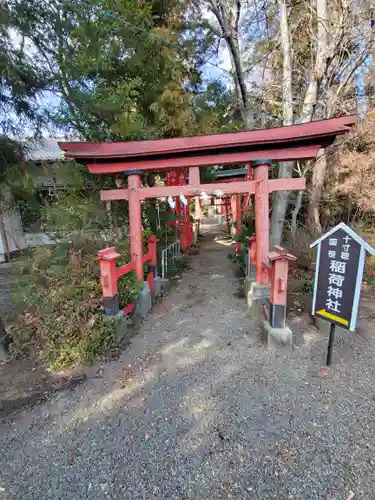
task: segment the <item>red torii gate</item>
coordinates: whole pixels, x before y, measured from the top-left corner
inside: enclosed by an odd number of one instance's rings
[[[271,161],[306,160],[314,159],[320,149],[332,144],[337,135],[345,134],[357,121],[357,114],[344,117],[264,130],[249,131],[193,137],[125,142],[98,143],[94,142],[60,142],[59,144],[65,155],[87,165],[89,171],[95,174],[113,174],[121,172],[128,175],[128,189],[101,190],[101,201],[129,200],[129,225],[131,257],[138,279],[143,280],[143,274],[141,201],[148,198],[161,198],[171,196],[199,196],[203,190],[209,195],[213,195],[218,188],[225,195],[240,194],[255,195],[256,255],[256,282],[263,285],[269,280],[262,270],[262,264],[267,258],[269,250],[269,193],[284,190],[300,190],[305,188],[305,180],[300,178],[286,179],[268,179],[268,168]],[[246,180],[229,183],[200,184],[200,167],[234,164],[251,164],[254,170],[253,180]],[[188,184],[182,186],[140,187],[141,172],[147,170],[176,169],[189,168]]]

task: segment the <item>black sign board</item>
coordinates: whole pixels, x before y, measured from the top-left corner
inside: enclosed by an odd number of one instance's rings
[[[351,331],[355,331],[366,251],[375,256],[375,250],[350,228],[343,223],[341,223],[313,243],[311,247],[317,246],[317,256],[312,315],[331,322],[330,346],[332,347],[335,324]]]
[[[361,250],[361,245],[347,234],[343,229],[338,229],[327,238],[320,243],[320,253],[316,279],[317,283],[315,298],[315,306],[313,314],[328,320],[350,330],[351,319],[355,311],[353,307],[354,303],[359,265]]]

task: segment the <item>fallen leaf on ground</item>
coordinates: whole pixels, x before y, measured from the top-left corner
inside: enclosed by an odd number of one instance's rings
[[[202,408],[197,406],[193,406],[192,409],[193,412],[196,413],[201,413],[205,410]]]

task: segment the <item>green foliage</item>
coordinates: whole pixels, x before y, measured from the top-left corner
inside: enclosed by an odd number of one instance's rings
[[[40,247],[22,260],[17,267],[16,278],[13,285],[15,303],[24,310],[17,323],[12,326],[11,333],[16,349],[26,350],[36,346],[43,351],[53,370],[71,364],[92,362],[96,356],[115,346],[116,340],[113,319],[105,316],[102,306],[102,298],[99,267],[96,257],[97,250],[103,247],[102,243],[82,239],[79,244],[75,240],[74,245],[80,248],[77,259],[72,262],[70,253],[71,245],[62,243],[48,247]],[[140,291],[141,284],[136,280],[134,275],[131,273],[120,280],[119,289],[124,305],[137,296]]]
[[[214,81],[202,84],[201,68],[207,55],[211,56],[215,49],[216,40],[212,33],[193,24],[188,19],[188,4],[179,1],[115,2],[107,0],[55,0],[52,4],[41,0],[9,0],[3,10],[5,28],[0,39],[0,57],[4,52],[4,67],[9,64],[8,49],[10,43],[8,33],[11,28],[22,39],[27,38],[32,47],[32,58],[24,46],[11,52],[13,59],[9,78],[0,80],[0,95],[8,97],[17,110],[33,118],[36,127],[39,115],[57,126],[86,138],[96,140],[142,139],[162,136],[167,137],[215,132],[222,127],[231,127],[227,111],[233,97],[222,82]],[[40,113],[31,105],[48,90],[58,94],[61,102],[42,109]]]
[[[137,280],[135,272],[131,272],[126,275],[121,277],[118,281],[118,288],[120,299],[120,308],[125,307],[138,297],[141,292],[143,285],[142,281]]]
[[[112,319],[104,316],[99,266],[96,258],[98,250],[106,246],[115,246],[121,254],[118,265],[126,264],[130,261],[128,241],[123,228],[127,219],[127,214],[115,208],[110,218],[98,198],[98,190],[89,190],[92,178],[78,175],[76,179],[70,178],[71,184],[64,192],[60,192],[54,202],[44,207],[42,217],[47,229],[54,231],[56,245],[37,248],[21,261],[14,279],[14,298],[19,307],[24,311],[11,331],[15,347],[23,351],[36,346],[41,349],[53,369],[69,364],[92,362],[95,357],[115,345],[115,331]],[[119,283],[119,290],[122,304],[126,305],[140,293],[141,284],[135,278],[134,272],[122,278]],[[109,229],[109,222],[118,224]],[[103,241],[105,235],[108,241]]]
[[[0,184],[4,184],[8,179],[9,172],[13,169],[17,168],[21,165],[23,158],[23,152],[22,148],[19,143],[5,136],[0,136]]]
[[[40,101],[38,103],[38,95],[47,88],[48,83],[45,66],[35,64],[35,60],[25,50],[25,37],[29,31],[27,24],[27,18],[25,18],[25,28],[20,34],[17,30],[20,12],[14,9],[15,2],[11,1],[1,3],[0,11],[0,133],[14,135],[25,130],[25,126],[32,123],[35,131],[39,132],[45,118]],[[16,35],[20,35],[18,41]]]
[[[314,281],[310,279],[304,279],[306,280],[301,280],[301,284],[300,282],[295,288],[296,291],[305,295],[310,295],[313,293],[314,285]]]
[[[181,273],[190,269],[190,265],[188,259],[184,256],[180,256],[180,257],[174,260],[168,267],[168,277],[172,277],[181,274]]]
[[[243,222],[242,226],[241,231],[240,233],[233,236],[233,240],[236,242],[241,244],[241,246],[245,246],[247,249],[249,245],[249,239],[253,234],[254,236],[254,231],[252,227],[254,223],[247,224],[247,222]],[[246,216],[245,219],[246,221]]]
[[[235,264],[244,264],[244,254],[242,253],[237,253],[235,252],[228,254],[228,256],[227,256],[230,261]]]
[[[61,244],[57,246],[38,248],[22,261],[18,267],[17,278],[14,283],[14,298],[17,304],[25,308],[25,312],[20,320],[20,328],[15,324],[11,332],[16,346],[24,346],[25,340],[36,342],[45,352],[52,365],[65,364],[88,360],[90,354],[85,355],[84,346],[91,346],[90,341],[91,335],[98,335],[95,331],[97,327],[102,330],[103,326],[102,319],[100,281],[98,280],[99,270],[93,252],[82,257],[79,267],[75,268],[69,265],[68,254],[69,248],[67,244]],[[111,328],[107,328],[103,335],[109,337],[111,333]]]
[[[21,199],[25,204],[36,207],[34,202],[33,204],[35,189],[35,182],[33,176],[33,172],[25,168],[24,153],[25,155],[24,147],[18,142],[5,136],[0,136],[0,211],[11,210],[17,203],[17,199]]]
[[[99,204],[95,193],[80,193],[68,191],[60,194],[58,199],[48,207],[45,213],[45,217],[46,225],[49,230],[56,230],[62,234],[70,234],[80,232],[87,234],[97,234],[106,227],[106,214],[103,206]]]

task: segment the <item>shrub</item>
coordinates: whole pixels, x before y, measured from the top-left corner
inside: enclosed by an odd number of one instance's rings
[[[187,258],[183,256],[180,256],[180,257],[174,260],[168,267],[168,277],[172,277],[190,269],[190,265]]]
[[[62,244],[38,248],[18,264],[13,285],[14,297],[17,304],[23,306],[24,312],[19,317],[17,322],[10,327],[15,351],[26,353],[40,349],[48,361],[52,369],[83,362],[92,362],[98,354],[102,353],[116,344],[114,318],[104,316],[102,305],[102,296],[99,266],[96,258],[97,250],[103,247],[103,241],[89,241],[82,237],[75,239],[74,244]],[[139,292],[140,286],[133,275],[122,277],[120,290],[126,301]],[[122,253],[126,253],[123,245],[120,245]],[[129,260],[128,252],[124,259]]]
[[[242,253],[238,253],[234,252],[229,254],[228,253],[227,257],[231,262],[235,264],[239,264],[243,265],[245,261],[245,255]]]
[[[316,258],[315,254],[315,250],[310,248],[310,244],[312,243],[314,239],[307,229],[304,227],[298,227],[296,233],[295,240],[291,237],[285,242],[285,246],[297,259],[297,266],[302,269],[311,270],[313,269],[313,264]]]

